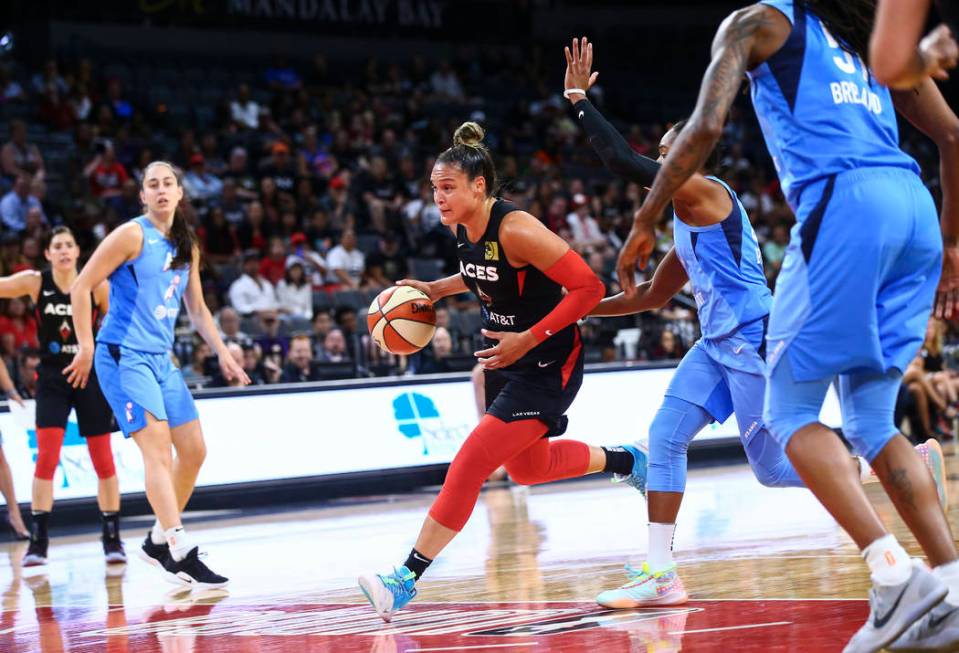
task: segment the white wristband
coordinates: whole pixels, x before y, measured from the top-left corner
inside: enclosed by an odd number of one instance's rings
[[[563,94],[566,99],[569,99],[571,94],[577,94],[586,95],[586,91],[582,89],[576,88],[570,88],[565,90]]]

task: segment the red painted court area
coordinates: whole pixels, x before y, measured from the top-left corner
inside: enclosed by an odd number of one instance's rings
[[[147,653],[191,653],[336,651],[346,653],[408,653],[432,651],[523,651],[540,652],[633,651],[838,651],[867,616],[865,600],[815,600],[695,601],[680,607],[621,611],[606,610],[587,602],[418,603],[397,614],[391,624],[385,624],[364,604],[303,604],[277,605],[235,604],[225,596],[203,598],[204,604],[158,606],[134,615],[122,607],[104,611],[64,607],[4,612],[0,626],[0,651]]]

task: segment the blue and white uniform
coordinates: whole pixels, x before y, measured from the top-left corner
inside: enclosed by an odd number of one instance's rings
[[[708,178],[724,187],[732,200],[732,210],[721,222],[705,227],[689,226],[675,211],[673,217],[675,251],[688,275],[698,309],[702,337],[683,358],[666,392],[666,397],[650,428],[650,450],[647,489],[655,491],[681,492],[685,489],[686,466],[685,454],[690,440],[713,420],[722,422],[735,412],[745,451],[756,476],[766,486],[802,486],[801,481],[779,445],[772,440],[762,421],[762,399],[765,388],[764,338],[772,297],[766,283],[759,246],[747,215],[734,191],[718,178]]]
[[[899,149],[896,118],[890,92],[876,81],[861,60],[845,51],[804,4],[790,0],[762,0],[784,14],[793,27],[784,47],[750,73],[753,104],[785,193],[797,219],[777,283],[768,336],[766,422],[784,448],[795,431],[816,420],[830,380],[839,374],[845,433],[860,455],[871,461],[897,431],[893,423],[893,406],[902,373],[922,342],[941,268],[941,239],[934,202],[919,178],[917,162]]]
[[[142,248],[137,257],[119,266],[110,276],[110,307],[98,335],[94,362],[103,393],[112,408],[120,428],[127,437],[147,426],[146,413],[150,413],[158,420],[166,420],[171,429],[198,418],[195,404],[180,372],[171,361],[175,322],[180,309],[181,298],[189,280],[190,266],[173,269],[171,263],[176,254],[175,248],[153,225],[147,217],[140,216],[132,220],[143,230]]]

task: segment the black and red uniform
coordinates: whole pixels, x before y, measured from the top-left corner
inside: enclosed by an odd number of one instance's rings
[[[100,389],[95,372],[92,368],[86,388],[73,389],[62,370],[70,364],[79,349],[72,318],[72,308],[69,294],[63,292],[54,281],[52,269],[41,272],[42,282],[36,305],[36,314],[41,352],[41,363],[38,369],[36,406],[36,428],[65,428],[72,407],[76,409],[80,434],[85,437],[101,435],[116,430],[113,414]],[[91,298],[94,307],[92,319],[95,328],[99,318],[95,301]]]
[[[531,265],[516,269],[508,262],[506,253],[499,239],[499,230],[505,216],[519,208],[511,202],[499,199],[492,206],[486,231],[477,242],[468,240],[466,229],[461,224],[457,228],[457,252],[460,263],[460,272],[465,284],[480,298],[483,326],[490,331],[521,332],[531,328],[554,310],[564,297],[562,286]],[[582,384],[584,356],[578,324],[572,323],[556,333],[546,333],[548,337],[513,364],[499,370],[485,370],[486,412],[505,422],[536,418],[546,424],[548,437],[561,435],[566,429],[566,412]],[[495,345],[495,341],[487,340],[488,347]]]

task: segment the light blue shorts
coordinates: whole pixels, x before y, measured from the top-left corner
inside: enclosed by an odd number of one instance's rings
[[[103,393],[111,407],[121,430],[127,438],[146,427],[147,423],[146,413],[151,413],[158,421],[167,421],[171,429],[196,419],[198,415],[193,398],[187,387],[180,371],[173,365],[169,354],[143,352],[112,344],[97,343],[94,359],[94,363]]]

